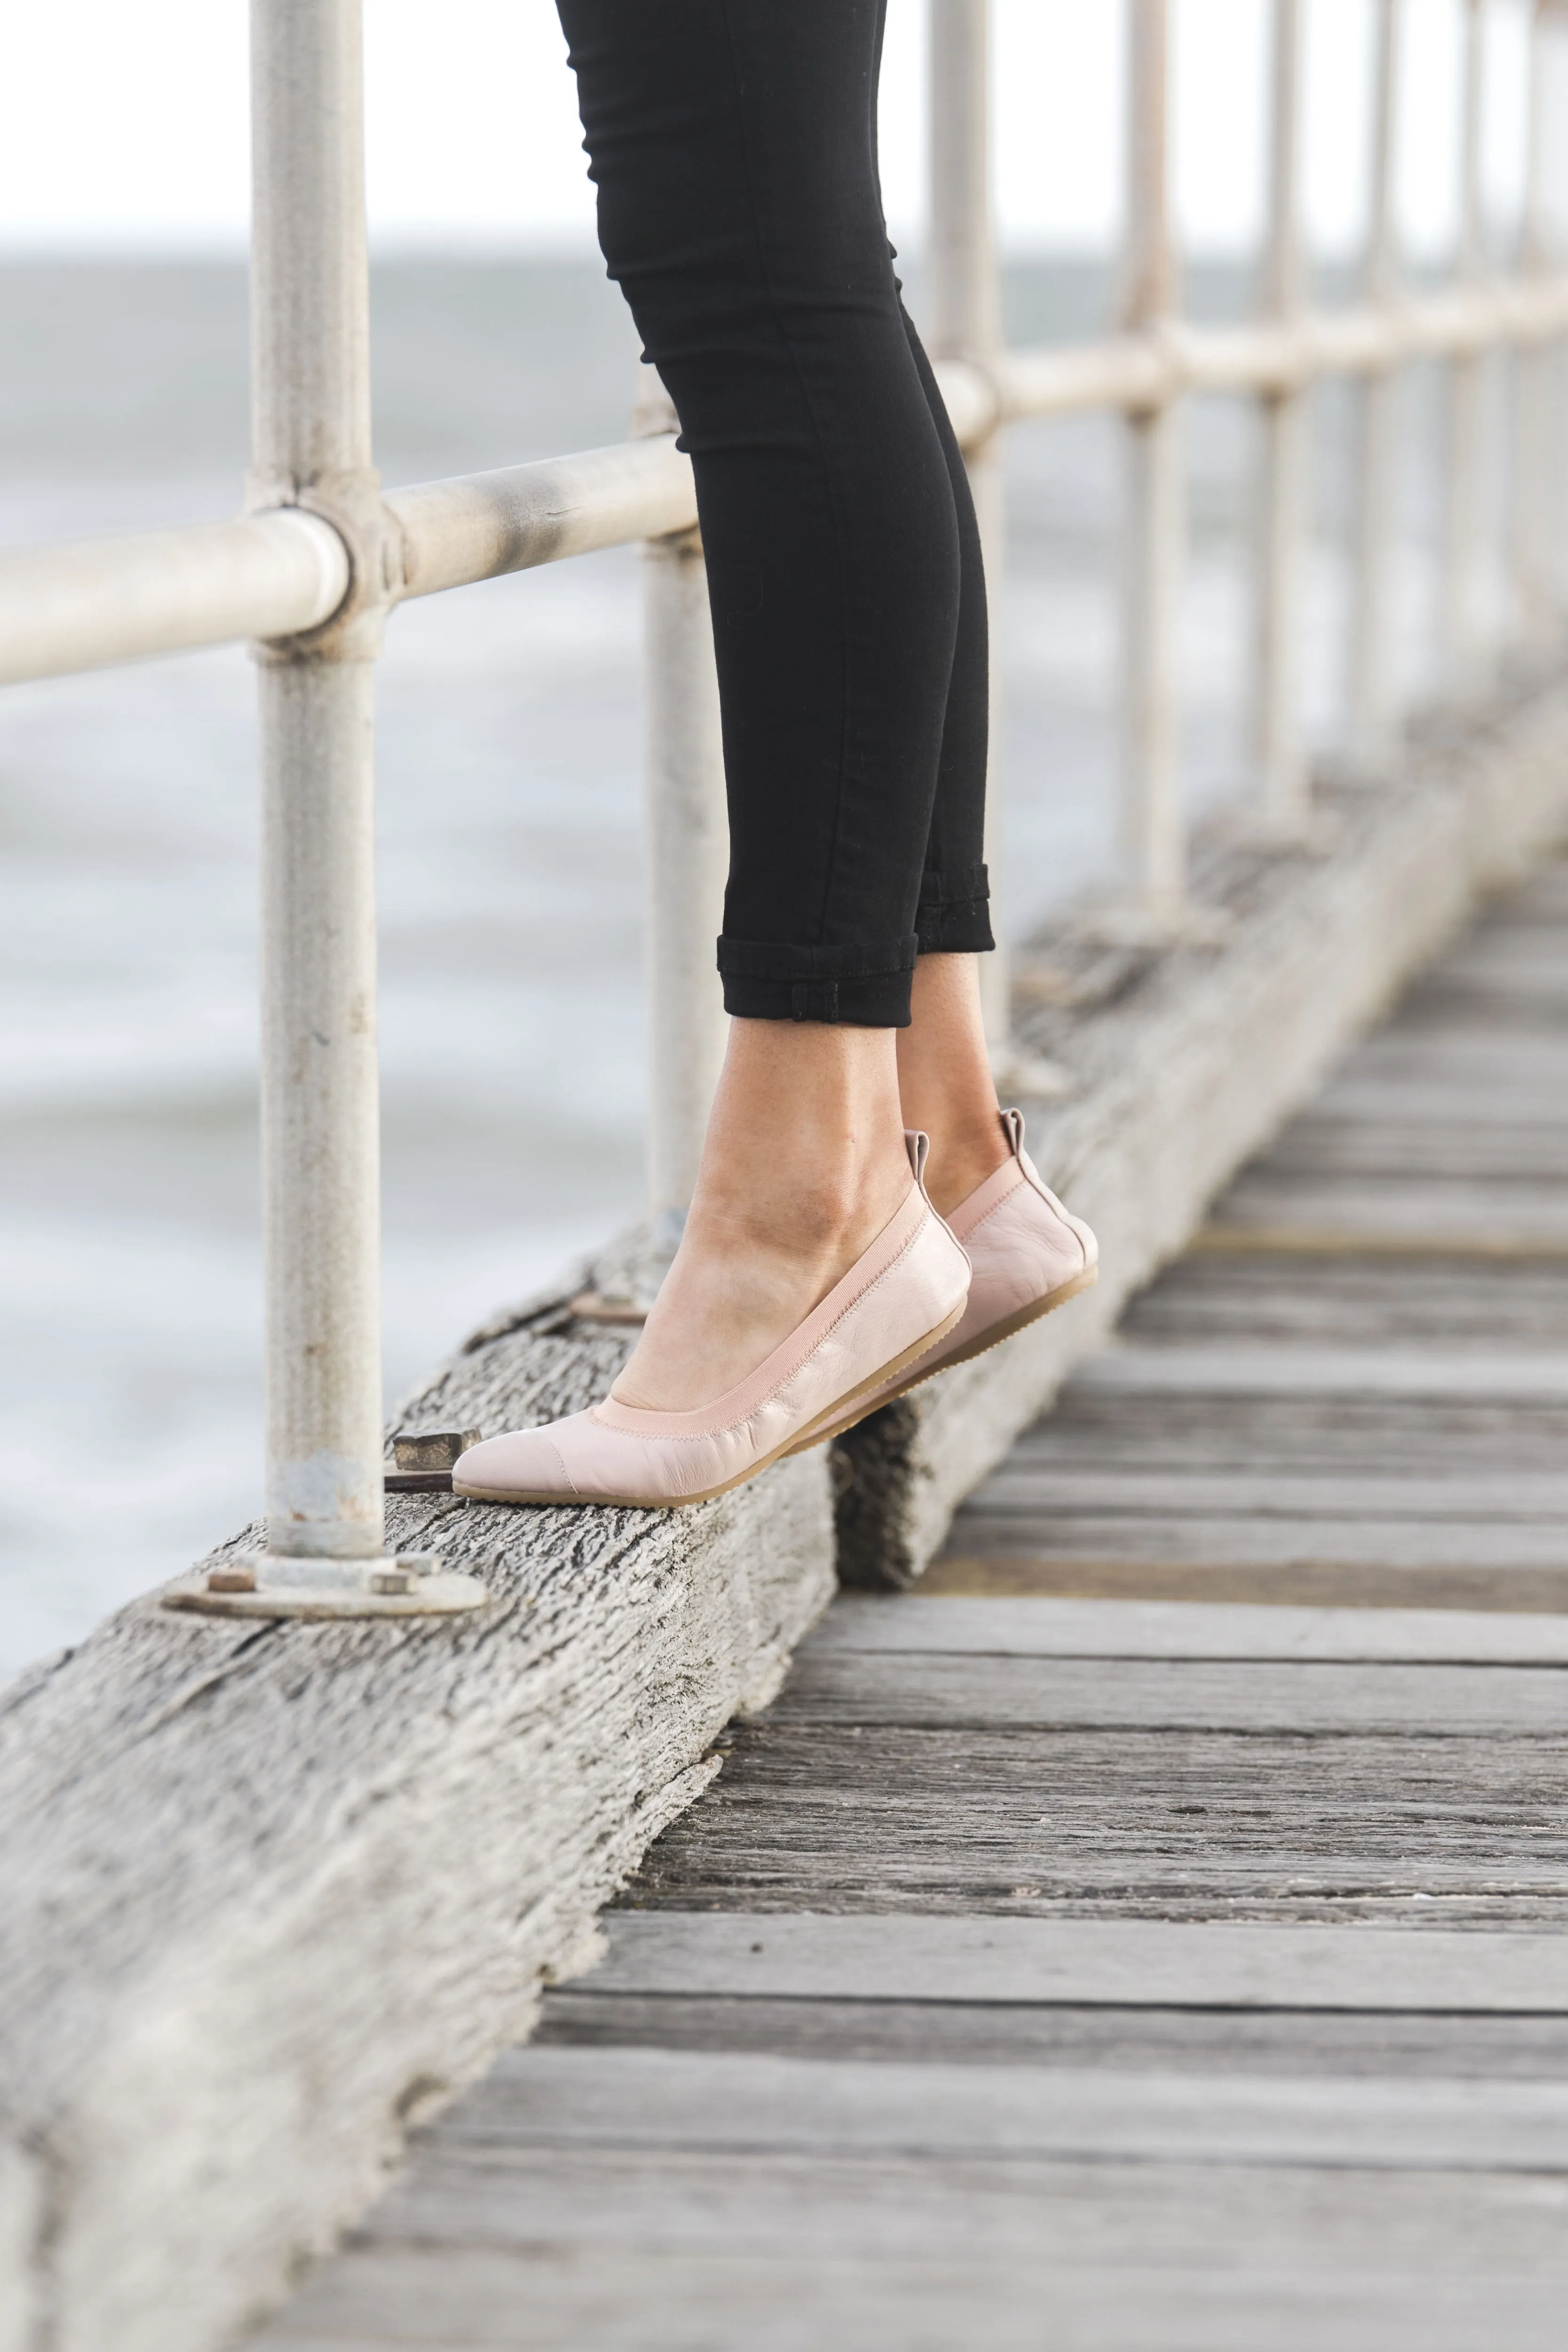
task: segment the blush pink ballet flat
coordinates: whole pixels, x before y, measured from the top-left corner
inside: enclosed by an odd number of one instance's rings
[[[970,1286],[970,1262],[923,1192],[926,1137],[908,1137],[914,1181],[903,1204],[875,1241],[797,1329],[750,1377],[707,1408],[671,1413],[627,1407],[610,1397],[594,1407],[547,1425],[483,1440],[461,1454],[453,1470],[453,1491],[459,1496],[509,1504],[592,1504],[664,1507],[701,1503],[745,1481],[792,1448],[804,1429],[846,1412],[864,1393],[879,1390],[961,1327]]]
[[[1000,1113],[1012,1156],[954,1210],[946,1223],[972,1262],[972,1280],[966,1309],[948,1339],[881,1385],[804,1433],[791,1450],[801,1451],[831,1438],[939,1371],[982,1353],[1094,1285],[1098,1276],[1098,1243],[1088,1223],[1071,1214],[1044,1182],[1024,1148],[1023,1114],[1013,1108]]]

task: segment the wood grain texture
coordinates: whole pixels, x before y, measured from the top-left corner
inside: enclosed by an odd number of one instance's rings
[[[603,1904],[664,1823],[705,1785],[710,1740],[736,1709],[764,1701],[831,1588],[831,1522],[823,1459],[807,1456],[692,1513],[513,1511],[438,1496],[395,1499],[388,1514],[396,1540],[483,1571],[495,1605],[460,1624],[239,1627],[136,1604],[10,1691],[0,1706],[0,2140],[36,2193],[40,2220],[17,2246],[0,2298],[32,2296],[44,2340],[66,2352],[206,2352],[327,2244],[386,2179],[409,2126],[530,2025],[544,1973],[567,1966]],[[626,1342],[576,1335],[549,1301],[452,1360],[405,1412],[415,1420],[494,1429],[569,1408],[601,1391]]]
[[[1396,1663],[1121,1660],[861,1654],[850,1656],[816,1655],[800,1662],[771,1718],[776,1723],[962,1728],[1290,1731],[1297,1733],[1426,1731],[1439,1725],[1450,1734],[1568,1738],[1568,1668]]]
[[[1568,1327],[1568,1262],[1478,1262],[1472,1258],[1424,1259],[1415,1253],[1380,1259],[1314,1253],[1310,1258],[1193,1253],[1168,1268],[1157,1284],[1132,1302],[1120,1328],[1134,1340],[1166,1340],[1177,1335],[1188,1344],[1215,1339],[1277,1337],[1288,1342],[1344,1346],[1407,1343],[1562,1348]]]
[[[1196,2008],[1235,2016],[1261,2011],[1568,2014],[1568,1945],[1556,1934],[1459,1934],[1428,1924],[1396,1927],[1308,1926],[861,1912],[781,1914],[709,1908],[685,1910],[616,1910],[605,1918],[605,1955],[578,1984],[584,1999],[678,1994],[800,2000],[991,2004],[1099,2004],[1118,2011],[1133,2007]]]
[[[629,2151],[458,2146],[439,2140],[368,2219],[355,2242],[387,2251],[424,2245],[438,2255],[485,2246],[541,2253],[561,2244],[605,2252],[615,2244],[765,2255],[914,2261],[960,2251],[1013,2264],[1030,2255],[1070,2268],[1104,2263],[1241,2269],[1239,2245],[1264,2272],[1301,2266],[1305,2245],[1323,2269],[1359,2275],[1420,2267],[1425,2249],[1433,2273],[1453,2281],[1478,2271],[1560,2279],[1568,2274],[1568,2180],[1475,2171],[1458,2175],[1184,2166],[876,2159],[727,2151],[721,2158],[669,2149],[653,2159]],[[353,2323],[355,2282],[334,2264],[338,2321]]]
[[[1184,2075],[1113,2070],[815,2061],[763,2054],[535,2046],[508,2054],[451,2108],[442,2134],[445,2145],[602,2147],[903,2157],[1144,2160],[1184,2163],[1352,2164],[1363,2169],[1568,2173],[1568,2082],[1213,2075],[1198,2088]]]
[[[1418,1926],[1568,1927],[1568,1738],[1259,1732],[923,1729],[761,1721],[733,1736],[725,1769],[700,1807],[665,1834],[623,1900],[643,1906],[792,1911],[996,1913],[1036,1916],[1391,1922]]]
[[[801,1646],[800,1664],[853,1654],[928,1654],[951,1659],[962,1656],[1271,1660],[1568,1665],[1568,1617],[1494,1612],[1307,1609],[1037,1600],[976,1601],[935,1596],[922,1587],[907,1598],[843,1595]]]
[[[1047,1487],[1016,1502],[984,1495],[969,1507],[952,1538],[968,1552],[1087,1559],[1289,1567],[1339,1563],[1384,1570],[1455,1570],[1483,1578],[1495,1571],[1530,1570],[1568,1574],[1568,1529],[1553,1520],[1445,1519],[1436,1513],[1410,1518],[1237,1514],[1052,1511]]]
[[[1070,1598],[1175,1604],[1294,1606],[1316,1608],[1517,1612],[1529,1617],[1549,1610],[1568,1614],[1568,1573],[1549,1570],[1387,1567],[1367,1560],[1213,1563],[1123,1559],[1044,1558],[1036,1553],[946,1551],[927,1572],[922,1588],[940,1597]]]
[[[910,2000],[871,1995],[858,2000],[682,1994],[613,1994],[570,1988],[547,1993],[536,2041],[558,2046],[759,2052],[814,2058],[1113,2068],[1131,2072],[1226,2073],[1537,2080],[1568,2080],[1568,2016],[1458,2015],[1382,2011],[1247,2011],[1136,2005]]]
[[[1209,2272],[1179,2253],[1169,2270],[1146,2260],[1098,2272],[1079,2252],[1069,2263],[1034,2250],[1058,2231],[1037,2226],[1031,2248],[982,2261],[968,2244],[943,2259],[932,2252],[829,2256],[804,2241],[788,2253],[673,2252],[664,2242],[529,2248],[514,2253],[471,2247],[379,2249],[350,2254],[338,2275],[304,2297],[299,2322],[261,2338],[275,2352],[384,2352],[388,2346],[440,2347],[440,2352],[734,2352],[738,2343],[755,2352],[887,2352],[889,2345],[942,2352],[984,2341],[988,2352],[1472,2352],[1496,2330],[1522,2352],[1557,2352],[1562,2322],[1560,2277],[1458,2276],[1369,2263],[1365,2274],[1327,2275],[1315,2269],[1237,2276],[1223,2261]],[[984,2313],[984,2339],[970,2332]]]

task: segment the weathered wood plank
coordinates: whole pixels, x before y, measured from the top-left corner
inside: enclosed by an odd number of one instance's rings
[[[559,2046],[764,2052],[802,2057],[1048,2066],[1109,2066],[1130,2072],[1283,2074],[1538,2080],[1568,2078],[1568,2017],[1467,2015],[1342,2011],[1264,2011],[888,2000],[597,1993],[590,1989],[556,1990],[546,1995],[536,2042]]]
[[[1071,1468],[1015,1454],[989,1476],[971,1507],[1016,1512],[1036,1510],[1063,1519],[1078,1516],[1226,1517],[1290,1519],[1391,1519],[1412,1524],[1429,1518],[1455,1519],[1493,1528],[1511,1522],[1544,1522],[1568,1531],[1568,1474],[1528,1473],[1346,1475],[1322,1469],[1309,1476],[1268,1473],[1194,1471]]]
[[[940,1596],[1026,1598],[1059,1597],[1166,1603],[1279,1605],[1349,1609],[1519,1612],[1568,1612],[1568,1573],[1548,1570],[1447,1570],[1426,1567],[1385,1568],[1374,1562],[1305,1560],[1272,1564],[1195,1562],[1184,1564],[1138,1559],[1049,1559],[1016,1553],[955,1549],[942,1555],[927,1571],[921,1589]]]
[[[1160,2007],[1227,2012],[1299,2011],[1568,2015],[1568,1937],[1527,1932],[1500,1936],[1401,1928],[994,1916],[937,1916],[616,1909],[605,1917],[605,1957],[576,1983],[584,1996],[675,1994],[829,2000]]]
[[[1558,2280],[1568,2274],[1568,2184],[1556,2176],[1307,2168],[968,2161],[662,2151],[653,2158],[617,2150],[450,2146],[437,2127],[426,2139],[420,2169],[396,2185],[357,2235],[362,2245],[390,2250],[403,2241],[439,2252],[480,2244],[544,2252],[554,2246],[720,2250],[905,2262],[953,2250],[1013,2264],[1031,2255],[1068,2269],[1117,2262],[1158,2269],[1169,2264],[1276,2270],[1310,2256],[1326,2269],[1359,2273],[1417,2266],[1425,2251],[1433,2273],[1447,2278],[1483,2269]]]
[[[1339,1346],[1414,1341],[1458,1349],[1473,1340],[1503,1347],[1561,1343],[1568,1324],[1568,1259],[1555,1264],[1452,1260],[1223,1254],[1217,1250],[1189,1253],[1131,1305],[1121,1326],[1127,1338],[1141,1340],[1274,1339]]]
[[[382,2352],[391,2346],[437,2346],[447,2352],[497,2347],[511,2352],[734,2352],[738,2342],[757,2352],[934,2352],[982,2341],[990,2352],[1121,2352],[1155,2344],[1166,2352],[1472,2352],[1492,2328],[1522,2352],[1558,2352],[1562,2292],[1556,2282],[1381,2270],[1361,2278],[1326,2278],[1314,2265],[1239,2274],[1226,2263],[1206,2274],[1184,2259],[1173,2273],[1142,2266],[1100,2273],[1019,2254],[1000,2276],[963,2247],[944,2263],[930,2255],[814,2257],[808,2269],[796,2250],[747,2257],[729,2251],[679,2255],[655,2244],[626,2252],[616,2243],[588,2252],[390,2250],[350,2253],[335,2284],[309,2291],[298,2323],[260,2338],[274,2352]]]
[[[970,2158],[1140,2158],[1171,2163],[1353,2164],[1363,2169],[1568,2172],[1568,2082],[1209,2076],[1198,2095],[1184,2076],[1084,2070],[813,2061],[751,2054],[532,2046],[508,2053],[447,2111],[441,2128],[446,2145],[563,2146]]]
[[[666,1833],[623,1899],[638,1907],[836,1912],[910,1911],[1410,1923],[1422,1928],[1505,1921],[1517,1927],[1568,1924],[1568,1740],[1348,1734],[1312,1738],[1265,1733],[961,1731],[795,1725],[762,1719],[735,1734],[727,1765],[700,1810]]]
[[[1454,1102],[1448,1121],[1410,1125],[1318,1112],[1300,1115],[1268,1150],[1251,1165],[1244,1183],[1249,1194],[1283,1181],[1302,1191],[1314,1180],[1376,1179],[1391,1187],[1414,1181],[1423,1202],[1430,1184],[1504,1184],[1510,1189],[1517,1184],[1560,1184],[1568,1179],[1568,1115],[1519,1124],[1467,1119],[1462,1103]]]
[[[1412,1400],[1568,1402],[1568,1351],[1551,1349],[1483,1352],[1471,1347],[1454,1353],[1436,1349],[1338,1349],[1214,1343],[1200,1346],[1121,1341],[1078,1368],[1073,1385],[1080,1395],[1112,1390],[1143,1394],[1328,1396],[1350,1399],[1385,1395]]]
[[[1324,1088],[1324,1099],[1338,1099],[1334,1090],[1342,1087],[1404,1083],[1443,1084],[1459,1099],[1484,1105],[1500,1095],[1539,1089],[1561,1101],[1560,1088],[1568,1073],[1568,1040],[1553,1032],[1499,1035],[1490,1020],[1481,1024],[1458,1025],[1446,1033],[1430,1025],[1420,1031],[1394,1022],[1376,1031],[1343,1060]]]
[[[1214,1224],[1234,1232],[1294,1230],[1331,1237],[1347,1254],[1354,1251],[1361,1236],[1391,1236],[1407,1250],[1447,1246],[1481,1254],[1504,1244],[1521,1253],[1539,1248],[1560,1255],[1568,1244],[1568,1213],[1561,1180],[1469,1180],[1395,1176],[1380,1182],[1371,1176],[1275,1175],[1262,1171],[1241,1180],[1215,1204]]]
[[[1493,1071],[1489,1083],[1458,1085],[1443,1067],[1423,1059],[1419,1050],[1405,1055],[1397,1066],[1368,1068],[1363,1057],[1371,1048],[1363,1047],[1344,1061],[1314,1098],[1310,1114],[1340,1118],[1398,1119],[1445,1132],[1458,1102],[1473,1123],[1485,1125],[1496,1120],[1525,1126],[1542,1124],[1555,1128],[1562,1117],[1557,1078],[1568,1073],[1568,1055],[1555,1055],[1544,1085],[1537,1066],[1514,1073]]]
[[[1355,1564],[1384,1571],[1451,1569],[1474,1573],[1531,1570],[1568,1573],[1568,1528],[1549,1519],[1504,1522],[1425,1517],[1414,1519],[1192,1514],[1143,1515],[1080,1510],[1056,1515],[1044,1505],[1012,1504],[982,1489],[955,1523],[952,1539],[954,1551],[1147,1563],[1240,1565]]]
[[[1561,1617],[1449,1612],[1294,1609],[1037,1600],[976,1601],[937,1597],[922,1588],[910,1597],[842,1595],[805,1641],[798,1660],[848,1654],[925,1653],[1033,1657],[1347,1660],[1498,1664],[1568,1664],[1568,1621]]]
[[[1223,1463],[1241,1471],[1361,1469],[1379,1473],[1396,1461],[1402,1470],[1438,1475],[1506,1469],[1560,1475],[1568,1438],[1568,1407],[1521,1402],[1458,1403],[1442,1400],[1282,1398],[1079,1390],[1073,1388],[1054,1415],[1021,1434],[1011,1457],[1020,1462],[1056,1461],[1071,1469],[1093,1460],[1187,1464],[1195,1471]]]
[[[819,1654],[801,1659],[769,1717],[773,1723],[927,1728],[1192,1730],[1480,1734],[1514,1738],[1568,1735],[1568,1669],[1536,1666],[1120,1659],[1111,1670],[1101,1659],[902,1654]]]

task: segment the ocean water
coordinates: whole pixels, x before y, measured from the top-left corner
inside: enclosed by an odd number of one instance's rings
[[[227,649],[5,690],[0,714],[0,1675],[79,1637],[119,1601],[176,1571],[257,1508],[260,1495],[260,1282],[256,1166],[255,765],[251,671],[242,652]],[[378,694],[387,1394],[394,1398],[473,1323],[637,1209],[642,1123],[637,556],[621,550],[411,604],[392,621]],[[0,540],[15,542],[219,517],[236,507],[247,439],[245,275],[228,263],[54,262],[0,266]],[[1005,603],[1006,916],[1016,935],[1110,861],[1117,428],[1087,420],[1016,430],[1009,443],[1011,544]],[[417,260],[379,268],[374,283],[378,457],[391,484],[619,439],[635,384],[636,344],[617,295],[591,263]],[[1210,403],[1193,416],[1193,567],[1184,650],[1188,787],[1195,805],[1243,782],[1250,420],[1236,404]],[[1321,730],[1331,730],[1342,576],[1334,548],[1343,504],[1343,420],[1326,404],[1308,657]],[[1086,332],[1104,311],[1104,279],[1089,267],[1037,265],[1011,274],[1014,338]]]

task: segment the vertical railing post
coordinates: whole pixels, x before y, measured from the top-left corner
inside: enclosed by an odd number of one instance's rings
[[[1491,647],[1483,606],[1483,569],[1487,541],[1487,434],[1489,363],[1479,352],[1455,358],[1449,369],[1448,442],[1439,573],[1438,625],[1441,689],[1446,699],[1458,700],[1483,691],[1489,682]],[[1487,25],[1486,0],[1466,0],[1456,276],[1459,286],[1472,289],[1483,281],[1488,267],[1481,170],[1485,98]]]
[[[1556,528],[1564,509],[1554,474],[1550,426],[1552,370],[1559,352],[1552,345],[1518,348],[1513,355],[1509,530],[1511,623],[1526,651],[1547,643],[1558,616]],[[1517,273],[1526,280],[1539,276],[1550,264],[1545,213],[1548,0],[1531,0],[1529,41],[1525,168],[1515,263]]]
[[[379,1165],[373,796],[373,677],[394,560],[372,457],[360,0],[252,0],[253,163],[253,459],[248,504],[311,508],[338,529],[350,556],[351,590],[338,616],[310,639],[260,646],[262,1151],[266,1266],[267,1551],[247,1563],[222,1563],[196,1605],[362,1614],[421,1607],[421,1573],[432,1559],[384,1559],[379,1283]],[[428,1605],[466,1607],[484,1597],[470,1579],[454,1579]]]
[[[311,504],[347,529],[365,617],[321,646],[261,648],[263,1160],[267,1276],[268,1533],[270,1550],[286,1556],[374,1557],[384,1549],[372,738],[377,585],[363,580],[365,543],[380,510],[372,455],[359,0],[254,0],[253,504]]]
[[[1135,926],[1157,933],[1180,929],[1185,915],[1186,833],[1181,793],[1180,713],[1177,683],[1185,530],[1184,421],[1178,400],[1129,415],[1126,424],[1126,509],[1123,526],[1121,852],[1128,914]],[[1169,156],[1169,0],[1130,0],[1124,323],[1129,331],[1157,338],[1173,322],[1178,305],[1179,277],[1172,223]]]
[[[1297,387],[1265,394],[1261,404],[1261,453],[1255,659],[1255,729],[1262,831],[1286,843],[1302,839],[1310,818],[1310,774],[1302,739],[1300,654],[1303,574],[1310,549],[1306,534],[1307,399]],[[1269,121],[1269,191],[1262,307],[1269,320],[1287,327],[1300,321],[1306,292],[1300,216],[1301,0],[1273,0]]]
[[[993,187],[990,0],[929,0],[929,308],[931,348],[934,357],[966,360],[985,373],[993,369],[1002,341],[1001,288]],[[1005,685],[1002,653],[1006,554],[1005,488],[1000,435],[994,431],[965,458],[983,546],[989,612],[991,719],[985,845],[996,950],[979,961],[986,1034],[1001,1077],[1011,1065],[1011,976],[1005,930],[1004,763]]]
[[[1395,655],[1394,566],[1396,544],[1399,377],[1387,367],[1368,376],[1362,389],[1352,527],[1352,570],[1350,619],[1348,750],[1352,767],[1371,774],[1386,767],[1397,746],[1400,715]],[[1362,269],[1362,293],[1368,303],[1387,304],[1396,297],[1398,277],[1395,168],[1402,20],[1402,0],[1377,0],[1370,194]]]
[[[638,1304],[649,1304],[679,1241],[694,1190],[708,1120],[729,1034],[715,953],[722,919],[729,843],[720,704],[706,569],[700,533],[696,529],[644,543],[645,961],[648,1055],[647,1167],[649,1255],[638,1276]],[[639,438],[678,430],[679,417],[656,372],[642,369],[632,431]]]

